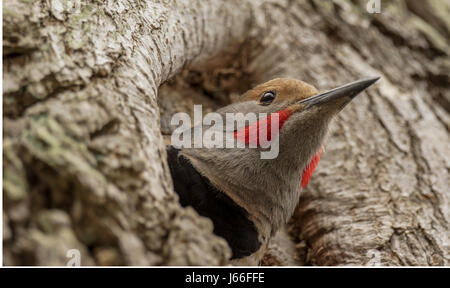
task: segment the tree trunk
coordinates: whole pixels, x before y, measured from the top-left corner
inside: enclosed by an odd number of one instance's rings
[[[174,193],[166,161],[164,134],[170,132],[168,121],[173,112],[190,110],[193,103],[202,103],[211,110],[232,101],[234,96],[257,84],[275,77],[300,78],[323,90],[366,76],[380,75],[381,81],[341,112],[330,131],[324,155],[307,189],[303,191],[297,211],[286,228],[273,242],[263,264],[346,265],[449,265],[449,169],[450,165],[449,22],[450,4],[444,1],[382,1],[381,14],[366,13],[366,1],[200,1],[71,1],[53,0],[31,1],[10,0],[3,3],[3,197],[4,265],[67,265],[73,248],[81,252],[81,265],[224,265],[231,254],[226,242],[212,233],[212,223],[189,208],[181,208]]]

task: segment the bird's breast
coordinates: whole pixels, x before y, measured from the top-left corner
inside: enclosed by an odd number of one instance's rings
[[[201,175],[186,157],[181,154],[179,149],[170,147],[167,151],[168,157],[168,162],[173,181],[175,191],[179,196],[180,202],[182,206],[192,206],[200,215],[210,218],[214,225],[214,233],[219,236],[223,237],[228,243],[232,251],[232,259],[241,258],[251,255],[260,249],[259,233],[253,221],[251,220],[247,211],[232,200],[227,194],[216,187],[205,176]]]

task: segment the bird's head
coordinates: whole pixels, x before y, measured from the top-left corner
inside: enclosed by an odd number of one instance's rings
[[[300,187],[305,187],[320,156],[324,139],[330,120],[359,93],[378,80],[378,77],[353,82],[325,92],[320,92],[312,86],[299,80],[278,78],[259,85],[243,94],[238,101],[216,111],[224,116],[228,113],[256,113],[265,113],[269,116],[260,118],[254,123],[247,124],[242,127],[234,127],[234,136],[237,140],[248,143],[250,139],[249,134],[257,133],[261,126],[268,126],[272,115],[277,115],[279,139],[277,156],[273,159],[261,159],[260,154],[262,148],[240,148],[186,149],[183,153],[189,157],[198,168],[222,189],[230,194],[234,199],[248,210],[263,215],[259,217],[268,219],[275,228],[287,221],[298,202]],[[259,147],[259,139],[256,135],[257,143]]]
[[[281,147],[280,156],[289,159],[301,151],[307,156],[316,151],[317,142],[322,142],[330,120],[359,93],[379,79],[375,77],[358,81],[321,93],[314,87],[300,80],[281,78],[277,78],[257,86],[242,95],[239,101],[222,109],[221,112],[240,112],[245,114],[251,112],[256,114],[265,113],[270,116],[259,118],[257,122],[244,127],[235,128],[235,137],[247,143],[251,141],[251,135],[260,144],[260,128],[269,126],[274,114],[278,116],[278,129]],[[270,133],[270,129],[264,133]]]

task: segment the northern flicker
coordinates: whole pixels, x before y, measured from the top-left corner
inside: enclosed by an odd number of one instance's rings
[[[210,218],[214,225],[214,233],[224,238],[232,249],[231,263],[241,265],[257,265],[260,261],[269,240],[291,217],[298,202],[301,191],[307,184],[321,156],[324,139],[331,119],[359,93],[377,81],[379,76],[350,83],[322,93],[312,86],[302,81],[291,79],[275,79],[259,85],[243,94],[238,101],[216,111],[221,115],[228,113],[265,113],[278,116],[278,137],[279,153],[275,159],[260,159],[261,147],[251,148],[176,148],[168,146],[168,161],[175,189],[183,206],[192,206],[200,215]],[[235,127],[234,138],[238,131],[244,131],[243,141],[248,142],[249,126],[258,129],[270,118],[258,118],[258,123],[250,123],[244,127]]]

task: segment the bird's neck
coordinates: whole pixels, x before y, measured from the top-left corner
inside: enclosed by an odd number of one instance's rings
[[[300,184],[301,188],[305,188],[309,182],[309,181],[311,178],[314,171],[318,164],[323,151],[323,145],[317,152],[306,166],[303,171],[302,174],[301,182]]]
[[[248,211],[261,225],[260,229],[265,232],[269,231],[272,235],[289,220],[298,204],[301,188],[306,186],[319,159],[320,153],[313,157],[321,147],[326,130],[327,119],[319,119],[313,123],[306,122],[302,125],[298,125],[298,119],[291,117],[300,117],[300,115],[294,114],[288,118],[293,119],[284,123],[282,133],[279,139],[279,155],[274,159],[261,159],[260,150],[248,148],[242,149],[237,148],[223,149],[215,148],[183,149],[182,153],[187,156],[198,170],[237,203]]]
[[[252,162],[244,160],[250,166],[246,167],[241,167],[232,172],[228,169],[222,169],[225,167],[211,167],[215,164],[203,158],[195,158],[187,156],[198,171],[212,182],[214,186],[218,187],[238,205],[248,211],[251,219],[256,225],[260,235],[267,239],[277,231],[287,220],[291,215],[299,199],[299,190],[300,175],[286,175],[292,171],[277,171],[280,177],[287,177],[282,183],[278,183],[277,179],[272,178],[263,173],[258,175],[257,171],[251,170]],[[239,177],[235,176],[240,173]]]

